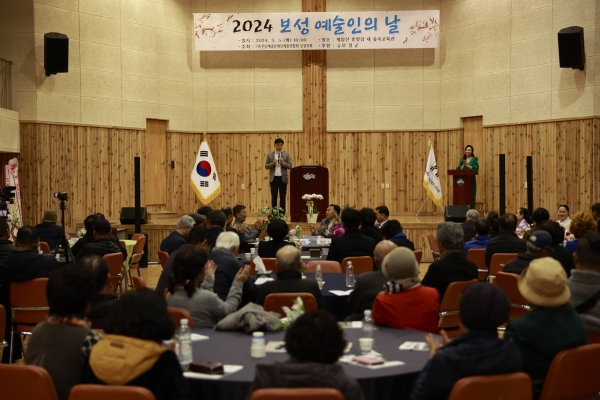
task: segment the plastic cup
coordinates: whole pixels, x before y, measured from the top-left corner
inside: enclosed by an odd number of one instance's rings
[[[252,253],[245,253],[245,256],[246,260],[250,260],[252,255]]]
[[[374,339],[372,338],[359,338],[359,342],[361,353],[365,354],[371,352],[373,348]]]

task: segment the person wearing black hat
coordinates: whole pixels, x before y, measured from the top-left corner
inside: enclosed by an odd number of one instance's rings
[[[76,257],[76,262],[82,259],[86,256],[92,254],[102,257],[107,254],[122,252],[120,248],[111,240],[110,235],[111,227],[109,221],[105,219],[97,219],[94,223],[93,228],[94,242],[84,245],[78,253]],[[127,256],[126,249],[123,255],[125,260]]]
[[[533,232],[528,238],[526,244],[527,248],[527,252],[518,254],[516,258],[511,260],[506,263],[501,272],[512,273],[520,275],[524,269],[528,267],[532,260],[542,257],[548,256],[552,251],[552,239],[551,234],[543,230],[539,230]]]
[[[518,346],[512,341],[498,338],[497,327],[508,320],[511,305],[508,298],[504,292],[496,286],[481,282],[469,286],[461,296],[460,305],[460,325],[464,333],[450,342],[444,331],[442,331],[443,343],[430,334],[425,338],[428,344],[430,355],[430,359],[420,373],[410,397],[411,400],[430,399],[447,399],[456,382],[465,377],[483,375],[502,374],[522,371],[521,355]]]

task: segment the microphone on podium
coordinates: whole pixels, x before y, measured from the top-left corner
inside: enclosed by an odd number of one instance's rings
[[[309,156],[309,165],[308,163],[309,166],[312,165],[312,156]]]

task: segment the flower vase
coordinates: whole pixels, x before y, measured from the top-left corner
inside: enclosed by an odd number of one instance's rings
[[[316,223],[318,218],[318,214],[307,214],[307,222],[310,223]]]

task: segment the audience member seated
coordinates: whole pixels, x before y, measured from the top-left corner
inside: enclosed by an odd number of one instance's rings
[[[204,226],[205,224],[206,218],[205,216],[198,213],[191,213],[187,215],[191,217],[192,217],[195,223],[195,226]]]
[[[355,256],[368,256],[373,257],[375,242],[372,238],[362,235],[359,230],[360,218],[358,210],[347,208],[341,213],[341,218],[345,232],[343,236],[333,239],[331,243],[327,257],[327,260],[333,260],[341,263],[344,258]]]
[[[38,231],[40,235],[40,241],[47,243],[51,251],[54,251],[57,247],[59,241],[63,235],[63,231],[61,226],[57,225],[57,214],[55,210],[45,210],[42,223],[35,226]]]
[[[5,219],[0,219],[0,263],[9,255],[18,251],[17,247],[13,243],[10,239],[10,227]]]
[[[550,220],[550,215],[548,210],[544,208],[540,207],[536,209],[535,209],[533,213],[532,214],[532,219],[535,225],[536,226]]]
[[[475,236],[475,223],[479,218],[479,213],[476,209],[471,209],[467,211],[465,218],[465,222],[460,225],[463,232],[463,241],[465,244],[471,241]]]
[[[361,224],[360,233],[364,235],[373,239],[377,245],[383,239],[383,235],[380,229],[375,226],[376,219],[376,215],[374,210],[370,208],[363,208],[359,211],[360,217],[360,222]]]
[[[578,242],[574,258],[576,266],[567,282],[569,288],[571,293],[570,304],[580,316],[586,330],[600,332],[600,232],[594,232],[583,236]]]
[[[597,224],[592,215],[586,212],[580,211],[574,215],[571,221],[570,226],[570,233],[574,236],[575,240],[567,241],[565,247],[574,254],[576,248],[578,239],[583,236],[589,233],[597,231]]]
[[[303,292],[313,294],[317,303],[319,309],[324,309],[324,304],[320,290],[316,280],[308,278],[303,280],[300,269],[303,265],[300,251],[295,247],[289,246],[285,246],[276,253],[276,263],[279,271],[276,280],[267,282],[261,285],[258,289],[256,303],[263,306],[266,298],[269,294],[276,293]]]
[[[214,292],[219,296],[221,300],[225,301],[227,297],[236,275],[244,267],[241,261],[236,258],[239,253],[239,236],[232,232],[222,232],[217,239],[215,246],[208,255],[208,259],[213,261],[217,267],[215,275]],[[256,299],[257,288],[253,277],[245,281],[240,308]]]
[[[204,226],[196,226],[191,230],[189,237],[189,244],[183,246],[170,255],[159,278],[155,291],[161,296],[166,288],[167,288],[169,279],[173,273],[173,265],[176,255],[181,250],[187,247],[195,247],[208,252],[210,251],[210,237],[208,228]]]
[[[339,390],[346,400],[363,400],[364,396],[361,387],[355,379],[347,375],[342,366],[337,361],[343,354],[347,344],[342,330],[333,316],[324,311],[316,312],[312,311],[300,316],[285,332],[285,348],[290,357],[287,361],[256,365],[255,378],[250,387],[250,394],[258,389],[269,388],[333,388]]]
[[[527,269],[522,273],[518,283],[518,290],[532,308],[531,312],[509,323],[506,329],[504,338],[513,340],[518,346],[521,352],[524,372],[528,373],[533,383],[534,398],[539,398],[546,374],[555,355],[561,351],[587,344],[586,332],[580,317],[569,303],[570,291],[566,284],[567,277],[561,265],[555,259],[545,257],[532,261]]]
[[[486,247],[486,253],[485,258],[486,264],[489,269],[492,256],[497,253],[523,253],[527,251],[526,243],[525,240],[519,238],[515,233],[517,221],[516,216],[513,214],[507,213],[500,216],[499,221],[500,231],[497,237],[494,238],[489,241]]]
[[[374,259],[376,271],[360,274],[356,280],[354,288],[349,297],[349,303],[353,310],[352,314],[346,318],[346,321],[360,321],[363,319],[365,310],[371,310],[376,295],[383,290],[384,285],[388,280],[381,270],[381,266],[384,259],[391,251],[397,248],[396,244],[388,240],[382,240],[376,246],[374,252]]]
[[[110,234],[111,228],[109,221],[105,219],[96,219],[93,226],[93,230],[94,242],[85,244],[78,253],[76,260],[80,260],[86,256],[92,254],[102,257],[107,254],[122,252],[124,261],[127,257],[127,253],[126,249],[121,248],[115,244]]]
[[[108,325],[108,318],[111,310],[116,303],[118,297],[114,294],[109,294],[110,287],[108,280],[110,268],[106,260],[96,255],[90,255],[85,257],[78,262],[79,267],[89,273],[93,280],[95,287],[94,295],[91,300],[91,307],[86,313],[86,317],[91,323],[91,328],[105,330]]]
[[[528,209],[524,207],[520,207],[516,215],[517,219],[517,229],[518,235],[523,236],[524,233],[530,229],[534,222],[532,218]]]
[[[284,240],[284,238],[288,233],[288,226],[285,221],[278,219],[273,219],[267,227],[267,234],[273,239],[269,241],[260,241],[258,248],[258,255],[262,258],[275,258],[277,251],[284,246],[293,246],[295,244]]]
[[[195,222],[193,218],[187,215],[183,215],[178,221],[176,225],[176,230],[163,239],[160,245],[160,251],[164,251],[170,254],[174,253],[178,249],[182,246],[188,243],[188,238],[190,233],[192,229],[195,225]]]
[[[435,239],[441,255],[440,259],[430,265],[421,283],[425,286],[433,287],[438,290],[440,303],[443,299],[447,288],[450,283],[457,281],[466,281],[474,279],[478,279],[478,269],[475,264],[466,260],[462,255],[463,237],[463,232],[460,226],[451,222],[445,222],[438,225]]]
[[[243,235],[246,241],[253,241],[260,236],[261,229],[263,222],[260,218],[255,221],[253,229],[245,224],[247,217],[247,213],[246,206],[242,205],[237,205],[233,207],[233,213],[235,220],[232,225],[239,233]]]
[[[465,243],[463,249],[463,255],[466,260],[468,252],[471,249],[485,249],[487,245],[491,238],[490,235],[491,230],[490,221],[486,218],[479,218],[474,224],[474,228],[475,238],[470,241]]]
[[[204,207],[199,207],[201,208],[197,210],[197,213],[205,217],[206,218],[208,218],[208,214],[214,210],[209,206],[202,206]]]
[[[149,389],[157,400],[192,400],[192,395],[176,355],[170,348],[163,346],[163,341],[172,339],[175,332],[174,325],[169,317],[165,300],[147,288],[125,293],[111,312],[106,334],[92,349],[88,363],[84,364],[82,384],[98,384],[140,386]],[[140,361],[135,363],[132,358]]]
[[[89,307],[91,299],[95,291],[95,285],[90,274],[78,265],[69,265],[52,273],[47,284],[46,293],[50,309],[48,319],[35,327],[28,343],[25,360],[25,364],[38,366],[47,370],[54,383],[59,400],[68,400],[70,389],[81,381],[82,369],[93,345],[100,339],[100,334],[93,332],[85,318],[85,310]]]
[[[96,220],[96,215],[88,215],[83,221],[86,232],[84,236],[78,239],[75,244],[70,248],[74,256],[77,256],[82,247],[86,244],[94,242],[93,227],[94,223]]]
[[[385,258],[382,265],[382,271],[387,280],[384,291],[375,297],[372,314],[375,324],[388,326],[398,329],[410,329],[438,334],[440,303],[438,292],[433,288],[422,286],[419,277],[419,266],[413,252],[404,247],[399,247],[390,252]]]
[[[234,220],[234,218],[233,211],[231,207],[223,207],[221,210],[224,214],[226,218],[225,230],[227,231],[234,232],[238,232],[238,230],[232,226],[231,226]]]
[[[385,225],[381,229],[383,235],[385,240],[389,240],[396,244],[399,247],[405,247],[413,251],[414,251],[414,243],[408,239],[402,231],[403,229],[399,221],[395,220],[387,220]]]
[[[176,255],[173,265],[173,273],[169,280],[167,302],[170,307],[182,308],[188,310],[197,326],[206,327],[213,327],[224,317],[237,310],[240,303],[244,283],[248,280],[250,267],[247,266],[237,272],[225,301],[221,300],[218,295],[213,292],[216,265],[211,261],[207,262],[207,255],[205,251],[192,246],[185,246]]]
[[[549,220],[539,224],[534,229],[547,231],[552,236],[552,252],[549,252],[548,256],[558,261],[562,265],[568,277],[571,273],[575,266],[572,253],[562,245],[564,241],[565,231],[563,227],[557,222]]]
[[[570,211],[568,205],[564,204],[560,204],[558,208],[557,213],[557,222],[564,228],[566,232],[570,232],[570,222],[571,224]]]
[[[600,231],[600,203],[596,203],[591,206],[591,208],[592,216],[596,222],[597,224],[597,230]]]
[[[322,220],[319,227],[311,226],[310,229],[312,235],[322,236],[326,238],[331,238],[335,227],[339,225],[339,217],[341,210],[339,205],[334,204],[330,204],[327,208],[325,214],[326,218]]]
[[[519,275],[528,267],[532,260],[543,257],[547,257],[550,252],[552,252],[552,238],[550,234],[543,230],[536,230],[528,238],[526,243],[527,251],[526,253],[519,253],[516,258],[511,260],[506,263],[502,270],[503,272],[517,274]]]
[[[218,210],[214,210],[209,212],[207,219],[207,225],[209,229],[211,249],[215,246],[217,239],[221,233],[225,232],[226,216],[222,211]]]
[[[383,205],[381,206],[376,207],[375,212],[376,210],[376,219],[378,223],[378,226],[381,230],[389,218],[389,210],[387,206]]]
[[[498,219],[499,221],[499,215],[497,211],[490,211],[488,212],[487,212],[485,217],[487,218],[490,223],[491,229],[490,233],[489,234],[490,238],[493,238],[497,236],[500,230],[499,224]]]
[[[497,327],[508,319],[510,311],[510,303],[503,291],[496,286],[481,282],[468,287],[462,295],[460,301],[460,325],[463,333],[450,341],[443,330],[442,335],[443,343],[429,334],[426,338],[429,347],[430,359],[420,373],[413,390],[410,399],[415,400],[447,399],[457,381],[463,378],[473,376],[502,374],[522,371],[521,353],[513,341],[498,339]]]

